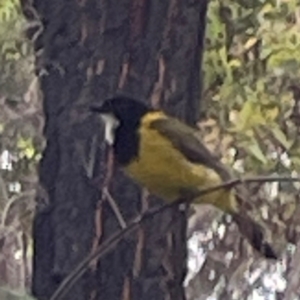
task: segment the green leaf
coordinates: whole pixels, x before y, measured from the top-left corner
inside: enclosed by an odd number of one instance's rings
[[[267,160],[258,143],[256,141],[246,147],[245,150],[255,157],[257,159],[264,164],[267,164]]]
[[[300,168],[300,157],[298,156],[295,156],[291,157],[291,160],[294,165],[299,168]]]
[[[271,128],[271,131],[275,139],[287,150],[291,147],[292,143],[292,142],[287,140],[286,136],[278,126]]]

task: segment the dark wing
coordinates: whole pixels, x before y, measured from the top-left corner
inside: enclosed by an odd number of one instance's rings
[[[168,117],[164,119],[157,119],[151,123],[151,127],[157,130],[161,134],[168,138],[173,144],[190,162],[204,165],[218,173],[224,181],[230,180],[232,177],[230,173],[226,168],[219,160],[216,156],[211,153],[203,144],[198,136],[197,130],[192,128],[176,119],[174,118]]]

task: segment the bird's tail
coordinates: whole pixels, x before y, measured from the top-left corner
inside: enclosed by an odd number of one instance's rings
[[[272,259],[276,259],[277,257],[274,250],[272,248],[264,238],[265,234],[262,226],[255,222],[247,213],[248,211],[253,209],[252,204],[240,197],[240,193],[236,194],[232,189],[223,189],[215,192],[204,195],[195,199],[194,203],[199,204],[203,203],[207,203],[212,205],[231,215],[234,221],[237,225],[242,235],[247,239],[254,249],[255,249],[265,257]]]
[[[275,259],[276,257],[275,251],[272,248],[264,239],[264,231],[262,227],[247,215],[247,213],[254,210],[253,205],[248,199],[250,199],[247,189],[244,186],[240,185],[234,187],[222,188],[210,193],[195,197],[193,202],[196,204],[201,204],[203,203],[210,204],[218,208],[224,212],[232,215],[234,222],[238,225],[240,233],[242,233],[252,246],[255,249],[267,258]],[[211,172],[207,174],[210,178],[209,182],[220,183],[229,181],[233,178],[228,170],[220,163],[216,162],[214,167],[215,172]],[[200,188],[203,189],[203,184]],[[201,178],[203,182],[205,180]]]
[[[234,213],[230,215],[232,215],[234,222],[238,225],[239,229],[243,236],[245,236],[254,249],[255,249],[259,252],[265,257],[271,259],[277,259],[277,256],[271,245],[265,240],[264,235],[263,228],[257,223],[248,216],[244,214],[240,213]]]

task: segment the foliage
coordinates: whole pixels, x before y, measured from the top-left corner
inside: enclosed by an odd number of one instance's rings
[[[30,43],[23,33],[26,24],[21,12],[19,0],[0,0],[0,103],[1,107],[0,114],[0,243],[1,247],[0,262],[0,283],[14,289],[23,289],[30,284],[29,276],[31,265],[30,259],[31,255],[31,220],[34,207],[34,189],[36,182],[36,163],[40,156],[41,141],[40,122],[40,105],[37,101],[34,90],[36,81],[33,72],[34,68],[32,50]],[[0,298],[7,299],[1,296]]]
[[[209,116],[217,120],[223,132],[234,138],[234,142],[242,153],[241,157],[245,158],[245,154],[250,155],[246,159],[244,166],[245,170],[262,173],[281,169],[289,172],[290,168],[282,161],[278,161],[278,155],[288,153],[294,168],[299,169],[299,155],[297,139],[297,132],[291,116],[295,100],[291,88],[297,81],[300,75],[298,54],[300,45],[299,21],[295,12],[296,0],[282,2],[272,1],[237,2],[231,1],[212,1],[210,6],[207,45],[207,51],[204,59],[205,81],[205,103],[214,104],[208,111]]]
[[[1,75],[0,80],[0,94],[10,94],[15,96],[15,98],[20,98],[23,92],[27,87],[32,78],[29,74],[32,73],[33,63],[31,55],[32,51],[30,44],[26,37],[21,33],[26,23],[25,19],[22,17],[18,0],[2,0],[0,3],[0,71]]]
[[[300,169],[299,127],[300,111],[299,107],[300,99],[300,62],[299,58],[300,40],[300,21],[299,17],[300,3],[296,0],[275,1],[212,0],[209,7],[207,25],[206,50],[203,63],[204,77],[203,105],[202,109],[206,115],[199,125],[203,133],[203,138],[213,151],[217,152],[227,164],[231,165],[236,172],[245,176],[249,175],[278,174],[297,175]],[[224,233],[224,222],[218,223],[213,231],[215,251],[205,251],[206,236],[200,244],[206,256],[205,263],[198,268],[200,279],[195,279],[188,290],[197,300],[200,293],[206,297],[215,297],[235,299],[254,299],[256,295],[263,299],[275,299],[277,293],[282,293],[285,289],[290,268],[289,263],[292,254],[286,244],[296,242],[299,235],[296,227],[300,225],[299,210],[295,195],[299,194],[299,184],[293,183],[250,185],[251,200],[255,205],[254,218],[265,224],[273,244],[281,255],[285,257],[279,264],[267,265],[232,256],[232,247],[238,242],[237,233]],[[275,276],[283,278],[266,288],[264,280]],[[286,299],[296,298],[287,285]],[[250,284],[248,280],[256,272],[256,280]],[[222,239],[218,232],[222,228]],[[214,274],[211,280],[207,274]],[[234,242],[231,235],[235,235]]]
[[[204,61],[205,79],[204,88],[204,102],[210,105],[207,110],[207,120],[201,124],[205,129],[205,139],[214,145],[215,150],[219,149],[224,160],[232,165],[239,173],[250,174],[296,174],[300,168],[300,155],[298,134],[299,112],[297,108],[300,99],[298,94],[300,73],[300,63],[298,55],[300,47],[300,20],[298,15],[299,7],[298,1],[294,0],[282,1],[256,1],[252,2],[240,1],[227,1],[212,1],[209,8],[206,50]],[[287,198],[278,193],[269,205],[274,208],[274,212],[281,208],[283,196],[287,202]],[[298,185],[293,183],[284,185],[285,191],[296,192]],[[284,188],[280,184],[277,189]],[[289,204],[294,207],[295,202]]]

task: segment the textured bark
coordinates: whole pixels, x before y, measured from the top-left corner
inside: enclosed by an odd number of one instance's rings
[[[47,143],[40,166],[40,188],[37,199],[38,203],[34,226],[34,259],[33,292],[38,299],[48,299],[68,273],[100,243],[120,228],[112,209],[106,201],[99,201],[103,184],[107,183],[123,217],[128,222],[150,206],[161,202],[143,195],[138,187],[117,170],[110,180],[107,175],[112,167],[105,164],[106,153],[104,145],[96,146],[102,135],[99,125],[87,112],[88,103],[100,101],[119,92],[148,101],[191,123],[196,122],[201,88],[200,67],[207,2],[203,0],[190,1],[176,0],[165,1],[157,0],[83,0],[79,1],[33,0],[29,3],[23,0],[23,10],[28,19],[39,18],[43,30],[34,40],[37,59],[37,67],[44,99],[45,127],[44,133]],[[116,248],[104,257],[79,280],[64,299],[81,299],[144,299],[184,299],[183,281],[186,267],[186,212],[173,209],[155,217],[142,226],[135,235],[121,241]]]

